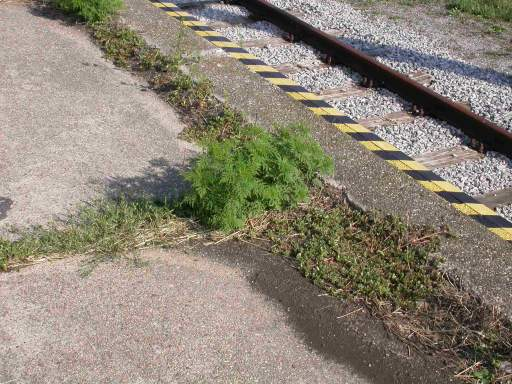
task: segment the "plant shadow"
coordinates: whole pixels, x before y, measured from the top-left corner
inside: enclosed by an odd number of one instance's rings
[[[128,177],[114,176],[116,177],[110,177],[106,180],[105,193],[107,199],[115,199],[124,198],[132,200],[142,198],[157,201],[176,202],[188,190],[189,186],[182,174],[191,167],[191,161],[179,165],[171,164],[166,158],[157,158],[149,161],[149,163],[143,170],[141,175]]]

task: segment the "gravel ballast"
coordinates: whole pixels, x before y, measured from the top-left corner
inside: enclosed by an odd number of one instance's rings
[[[430,118],[418,118],[413,121],[408,123],[385,127],[378,127],[374,132],[385,140],[394,145],[409,156],[416,156],[425,153],[437,151],[468,143],[469,139],[462,132],[441,121]]]
[[[355,119],[362,119],[374,117],[382,117],[393,112],[398,112],[410,109],[410,103],[407,102],[385,89],[379,89],[375,90],[371,89],[364,96],[353,96],[339,100],[332,100],[331,104]]]
[[[512,204],[508,205],[500,207],[497,208],[497,213],[511,222],[512,222]]]
[[[247,50],[270,65],[293,64],[300,64],[313,66],[317,66],[322,63],[318,56],[318,53],[310,47],[301,43],[296,44],[292,44],[284,46],[271,46],[260,48],[248,48]]]
[[[319,92],[326,89],[341,88],[348,88],[360,83],[361,77],[358,73],[344,71],[338,67],[325,67],[327,68],[314,69],[305,69],[288,76],[306,88],[314,92]]]
[[[512,79],[507,75],[490,69],[480,68],[468,63],[448,52],[442,44],[429,36],[425,36],[403,28],[387,19],[374,16],[369,16],[347,4],[332,0],[269,0],[275,5],[298,15],[309,23],[325,31],[336,30],[338,37],[348,43],[373,55],[379,60],[404,73],[421,70],[434,76],[433,88],[438,92],[462,102],[469,102],[473,111],[492,120],[512,132],[512,113]]]
[[[266,39],[264,38],[279,37],[285,33],[277,27],[265,21],[259,21],[249,25],[232,27],[222,29],[222,35],[231,40],[237,42],[239,42],[242,47],[243,45],[243,41],[247,40]]]
[[[436,169],[434,172],[454,184],[465,192],[474,196],[500,190],[506,188],[512,187],[512,161],[506,157],[496,152],[489,151],[482,160],[474,161],[469,161],[449,167]]]

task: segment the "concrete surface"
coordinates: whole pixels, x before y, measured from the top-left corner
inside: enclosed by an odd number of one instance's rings
[[[150,264],[141,268],[119,262],[102,264],[87,277],[80,277],[80,260],[75,258],[50,264],[46,263],[14,273],[0,274],[0,383],[20,383],[302,383],[371,383],[350,367],[328,359],[310,349],[288,323],[286,310],[252,288],[240,270],[205,258],[178,252],[161,252],[153,251],[140,256]]]
[[[443,268],[448,272],[459,277],[463,286],[479,295],[490,304],[498,307],[512,320],[512,246],[491,233],[485,228],[470,218],[459,213],[444,200],[423,188],[412,179],[381,160],[332,126],[317,118],[304,107],[290,98],[257,75],[251,73],[242,65],[235,60],[222,55],[206,55],[193,70],[211,79],[217,95],[229,101],[231,105],[245,113],[252,120],[266,127],[294,122],[306,122],[312,129],[312,133],[335,162],[334,182],[343,187],[355,203],[364,208],[400,216],[410,223],[423,225],[438,226],[448,225],[454,237],[444,240],[440,251],[446,260]],[[145,0],[124,0],[127,6],[121,18],[124,22],[139,32],[150,42],[165,52],[174,52],[178,46],[189,54],[212,52],[213,46],[182,26],[175,20],[156,8]],[[175,42],[179,30],[182,44]]]
[[[43,224],[67,212],[81,202],[106,193],[145,190],[149,193],[166,193],[180,187],[177,171],[195,151],[193,146],[177,138],[182,126],[172,109],[146,88],[143,81],[115,67],[103,58],[100,50],[92,44],[87,34],[75,26],[33,14],[29,8],[13,4],[0,4],[0,145],[0,226]],[[160,174],[159,184],[153,183],[155,174]]]

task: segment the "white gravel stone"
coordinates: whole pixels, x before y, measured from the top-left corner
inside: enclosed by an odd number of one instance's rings
[[[434,172],[457,186],[467,193],[474,196],[512,187],[512,160],[496,152],[489,151],[483,159],[476,161],[470,161],[452,166],[434,170]]]
[[[512,222],[512,204],[504,206],[500,207],[499,206],[496,210],[497,213],[511,222]]]
[[[286,46],[270,46],[262,48],[248,48],[247,50],[270,65],[278,65],[288,63],[293,64],[316,65],[321,64],[321,60],[318,57],[318,53],[309,46],[300,43]]]
[[[444,122],[431,118],[415,118],[412,122],[386,127],[378,127],[374,132],[385,140],[392,144],[408,155],[415,156],[424,153],[432,152],[468,143],[469,139],[460,131]]]
[[[207,6],[198,8],[194,8],[187,10],[187,11],[201,21],[210,22],[217,22],[221,21],[223,22],[234,23],[240,20],[240,17],[248,17],[250,14],[247,9],[241,7],[229,5],[221,4],[214,4]]]
[[[219,32],[224,36],[229,39],[233,41],[238,42],[243,46],[243,41],[246,40],[263,39],[273,37],[279,37],[284,35],[284,32],[277,27],[265,21],[259,21],[248,25],[232,27],[220,29]]]
[[[331,104],[355,119],[361,119],[373,117],[382,117],[390,113],[410,109],[410,104],[385,89],[372,90],[367,91],[369,92],[363,96],[352,96],[344,99],[330,101]]]
[[[359,74],[352,72],[343,70],[338,67],[327,67],[325,68],[315,69],[308,68],[288,76],[293,79],[303,86],[311,91],[316,92],[327,89],[347,87],[353,86],[361,81],[361,77]]]

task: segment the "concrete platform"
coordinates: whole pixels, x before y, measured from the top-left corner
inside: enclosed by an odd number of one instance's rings
[[[448,225],[455,237],[442,242],[441,254],[447,259],[444,268],[460,277],[463,285],[481,296],[489,303],[497,306],[512,319],[512,246],[492,234],[476,222],[453,209],[448,203],[420,186],[410,178],[379,159],[350,138],[319,119],[303,107],[269,84],[257,75],[251,73],[237,61],[220,54],[212,54],[213,46],[144,0],[126,0],[127,7],[122,16],[122,20],[145,37],[147,41],[168,53],[185,49],[186,54],[194,55],[209,52],[192,70],[212,80],[218,96],[226,100],[236,108],[244,112],[252,120],[270,129],[276,124],[304,122],[311,126],[314,135],[324,148],[334,159],[336,168],[334,181],[345,189],[354,201],[363,208],[377,210],[402,217],[410,223],[437,226]]]
[[[346,365],[326,359],[308,347],[295,331],[288,325],[286,311],[253,289],[239,270],[199,257],[176,252],[155,252],[141,256],[150,265],[142,267],[111,263],[101,265],[87,278],[80,277],[80,258],[25,269],[20,273],[0,275],[0,356],[0,383],[231,383],[329,383],[366,384],[371,382]]]
[[[0,229],[11,225],[29,225],[44,224],[59,217],[82,202],[117,192],[143,190],[149,194],[160,194],[179,189],[178,171],[196,151],[196,147],[177,138],[183,127],[171,108],[151,92],[147,92],[147,86],[142,80],[116,68],[102,57],[102,53],[90,40],[87,34],[75,26],[36,15],[28,7],[12,4],[0,4],[0,46],[3,53],[0,58]],[[159,175],[159,185],[153,183],[155,173]]]
[[[305,279],[285,260],[250,247],[226,245],[191,250],[149,251],[139,254],[139,266],[123,261],[102,263],[85,278],[80,273],[87,258],[76,257],[26,268],[16,273],[0,274],[0,382],[13,384],[46,383],[341,383],[349,384],[443,383],[452,381],[432,359],[408,350],[403,344],[388,338],[380,325],[363,310],[355,313],[353,307],[325,295]]]

